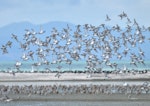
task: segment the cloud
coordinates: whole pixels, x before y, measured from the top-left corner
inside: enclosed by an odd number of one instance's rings
[[[123,11],[125,11],[132,19],[135,18],[139,21],[139,23],[143,24],[148,26],[148,22],[150,18],[149,9],[150,11],[150,1],[148,0],[111,0],[113,1],[107,0],[26,0],[22,1],[18,0],[1,0],[0,3],[0,21],[1,25],[0,26],[2,26],[15,22],[28,21],[36,24],[40,24],[45,23],[51,21],[66,21],[77,24],[83,24],[87,23],[97,25],[103,22],[104,22],[106,13],[107,14],[109,14],[113,20],[111,24],[115,24],[118,20],[118,14],[119,14]]]

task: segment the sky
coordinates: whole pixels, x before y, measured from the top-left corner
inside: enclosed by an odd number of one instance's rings
[[[109,24],[113,24],[117,23],[119,19],[118,15],[122,13],[123,11],[132,19],[136,19],[138,23],[142,24],[140,25],[150,26],[150,11],[149,13],[150,7],[150,0],[0,0],[0,27],[13,23],[25,21],[30,22],[34,24],[43,24],[49,22],[56,21],[60,21],[69,22],[75,24],[86,24],[86,23],[95,25],[99,25],[105,21],[106,14],[108,14],[111,19],[112,19],[111,23],[107,23]]]

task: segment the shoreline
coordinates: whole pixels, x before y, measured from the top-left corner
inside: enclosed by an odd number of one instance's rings
[[[57,75],[56,77],[57,73],[15,73],[15,75],[14,75],[10,73],[0,73],[0,82],[11,81],[11,82],[16,81],[21,81],[19,82],[24,81],[60,81],[58,80],[63,81],[117,81],[121,80],[128,81],[132,80],[133,81],[150,81],[150,72],[146,72],[148,73],[140,74],[123,73],[121,74],[107,74],[107,75],[103,73],[101,74],[94,73],[90,75],[90,76],[89,78],[89,74],[81,73],[64,73],[59,75],[61,76],[57,77]]]
[[[80,73],[64,73],[59,77],[55,77],[57,73],[16,73],[15,76],[13,74],[7,73],[0,73],[0,88],[1,86],[0,92],[0,101],[4,102],[9,100],[16,101],[29,101],[27,100],[36,101],[40,100],[43,101],[93,101],[91,102],[98,101],[150,101],[150,72],[146,72],[148,73],[140,74],[135,74],[135,75],[130,73],[122,74],[108,74],[107,77],[104,73],[100,74],[95,73],[90,76],[92,77],[88,77],[88,74]],[[6,94],[10,99],[6,98],[5,97]]]
[[[117,101],[115,102],[120,101],[146,101],[150,102],[150,96],[149,94],[145,95],[141,94],[142,95],[134,95],[136,94],[131,95],[117,94],[108,94],[110,95],[104,94],[71,94],[63,95],[57,94],[54,94],[50,95],[45,95],[47,96],[39,95],[6,95],[13,99],[12,101],[19,101],[17,100],[22,101],[66,101],[64,102],[71,101],[84,101],[93,102],[100,101],[98,102],[103,101]]]
[[[135,85],[133,86],[129,85],[125,86],[121,85],[113,85],[115,86],[109,85],[68,85],[70,86],[64,85],[25,85],[21,86],[15,85],[10,86],[6,85],[0,85],[1,90],[0,95],[0,102],[20,101],[66,101],[64,102],[71,101],[88,101],[92,102],[97,101],[137,101],[150,101],[150,86],[144,86],[147,87],[143,89],[143,85]]]

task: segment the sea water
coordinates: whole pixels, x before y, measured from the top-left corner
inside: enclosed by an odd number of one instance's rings
[[[57,100],[51,101],[45,100],[39,101],[33,100],[35,101],[25,101],[21,100],[23,101],[14,101],[8,102],[0,101],[0,106],[111,106],[109,105],[114,106],[148,106],[150,105],[150,101],[133,101],[129,100],[125,101],[91,101],[61,101]],[[52,70],[57,70],[56,66],[61,65],[62,67],[61,71],[62,70],[73,70],[71,71],[79,70],[84,71],[85,69],[86,63],[84,62],[73,62],[72,65],[68,65],[64,63],[58,64],[51,64],[48,66],[44,65],[37,67],[33,67],[36,69],[40,71],[45,70],[45,68],[49,67]],[[119,68],[123,68],[125,66],[129,69],[140,70],[150,69],[150,61],[146,61],[145,64],[147,65],[145,65],[138,64],[138,67],[132,66],[131,66],[129,62],[125,61],[120,61],[122,62],[115,62],[117,63]],[[3,71],[3,70],[6,71],[10,68],[13,70],[17,70],[14,68],[15,62],[0,62],[0,70]],[[20,67],[20,71],[31,71],[32,67],[32,63],[30,62],[22,62],[22,66]],[[103,70],[114,70],[113,68],[107,67],[104,65],[105,66],[101,66]],[[31,83],[33,83],[32,81]],[[23,82],[22,84],[24,84]],[[40,84],[39,82],[38,84]]]
[[[0,105],[3,106],[111,106],[109,105],[114,106],[149,106],[150,104],[150,102],[148,101],[13,101],[8,103],[6,102],[0,102]]]
[[[75,61],[74,63],[73,61],[71,65],[69,65],[64,63],[54,64],[44,65],[38,66],[36,67],[32,65],[34,63],[30,62],[22,62],[22,66],[21,64],[19,72],[20,71],[22,71],[27,72],[33,70],[40,71],[38,72],[42,71],[46,71],[46,69],[48,69],[52,71],[73,71],[77,70],[82,71],[88,70],[84,67],[86,67],[86,62],[81,61],[77,62]],[[145,61],[145,65],[141,64],[137,64],[137,67],[133,65],[130,65],[130,62],[126,61],[113,61],[119,65],[117,67],[120,69],[124,69],[124,67],[125,67],[130,70],[136,70],[134,71],[141,70],[150,70],[150,61]],[[11,71],[9,70],[17,71],[17,69],[15,69],[15,62],[0,62],[0,71]],[[111,71],[116,69],[114,68],[110,68],[112,67],[107,66],[104,64],[97,66],[97,69],[101,69],[101,71]],[[61,69],[56,68],[59,66],[63,66],[62,67]]]

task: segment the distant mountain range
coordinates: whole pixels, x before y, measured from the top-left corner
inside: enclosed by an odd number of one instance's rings
[[[54,27],[58,30],[62,30],[63,28],[67,28],[67,26],[68,24],[70,28],[71,27],[72,30],[75,30],[75,26],[77,25],[71,23],[65,22],[61,22],[57,21],[55,22],[49,22],[44,24],[38,25],[37,25],[27,22],[13,23],[0,28],[0,48],[1,46],[1,45],[5,44],[8,40],[11,40],[11,35],[12,33],[18,36],[19,37],[23,36],[25,33],[25,29],[30,29],[28,30],[34,29],[35,31],[39,31],[41,26],[46,32],[45,35],[50,35],[52,28]],[[21,55],[21,51],[18,49],[20,48],[16,46],[18,45],[15,45],[16,47],[10,50],[12,51],[8,54],[2,55],[1,49],[0,52],[0,61],[14,60],[12,61],[19,59]],[[147,39],[144,44],[141,46],[142,48],[145,52],[145,57],[146,55],[145,59],[147,60],[150,60],[150,54],[149,56],[150,52],[150,43]],[[150,39],[149,33],[146,33],[146,36],[149,36]],[[135,52],[137,52],[136,49]]]
[[[60,29],[66,28],[68,24],[70,27],[74,27],[75,25],[71,23],[65,22],[61,22],[57,21],[55,22],[49,22],[44,24],[38,25],[37,25],[27,22],[13,23],[0,28],[0,38],[3,38],[4,43],[6,41],[4,40],[9,40],[11,36],[12,33],[18,35],[16,36],[21,36],[25,33],[25,29],[30,29],[28,30],[34,29],[35,31],[39,31],[41,26],[46,32],[46,34],[50,34],[50,32],[52,29],[54,27],[59,30]]]

